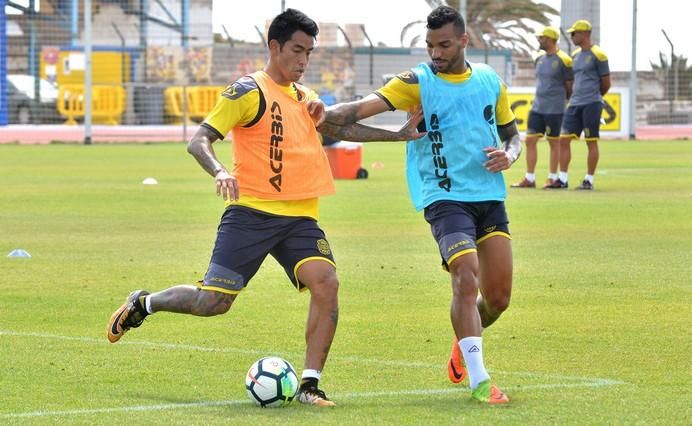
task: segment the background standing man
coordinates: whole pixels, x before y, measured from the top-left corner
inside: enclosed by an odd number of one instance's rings
[[[559,179],[550,187],[557,189],[568,188],[568,169],[571,158],[571,149],[570,144],[573,139],[579,138],[583,131],[588,150],[587,161],[587,173],[584,179],[577,189],[582,190],[592,190],[594,186],[594,177],[599,157],[598,141],[603,103],[603,97],[608,91],[611,85],[608,58],[599,46],[592,44],[591,39],[592,24],[585,20],[577,20],[567,31],[571,36],[573,43],[580,47],[573,52],[574,88],[563,122],[560,139],[560,168]]]
[[[452,290],[451,321],[456,336],[448,369],[452,382],[460,382],[468,374],[473,399],[490,404],[504,404],[509,402],[508,396],[492,383],[484,364],[481,330],[493,323],[509,305],[512,285],[512,255],[507,215],[504,204],[506,189],[501,171],[509,168],[521,153],[521,142],[504,84],[493,70],[486,65],[466,62],[464,52],[468,40],[463,19],[455,9],[442,5],[428,14],[426,41],[428,53],[432,61],[400,74],[380,89],[359,101],[339,105],[329,108],[326,121],[340,125],[354,122],[388,110],[410,110],[422,104],[427,133],[425,137],[409,141],[407,145],[407,175],[410,194],[415,208],[423,211],[438,244],[443,266],[450,273]]]
[[[527,170],[524,178],[519,182],[512,185],[513,188],[535,188],[535,171],[537,160],[537,141],[545,135],[550,147],[550,165],[548,179],[543,188],[550,187],[558,178],[557,174],[559,155],[559,139],[561,126],[567,100],[571,95],[573,79],[572,64],[572,58],[558,48],[557,44],[559,37],[558,29],[551,27],[545,27],[539,35],[538,39],[541,52],[535,62],[537,87],[535,95],[528,118],[528,126],[525,141]]]

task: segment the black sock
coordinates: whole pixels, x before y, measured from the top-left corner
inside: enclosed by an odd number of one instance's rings
[[[301,389],[310,388],[317,388],[318,382],[318,378],[308,377],[307,378],[303,378],[301,381],[300,387]]]

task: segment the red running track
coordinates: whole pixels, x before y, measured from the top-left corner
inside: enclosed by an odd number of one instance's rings
[[[186,142],[196,131],[198,125],[191,125],[187,127],[187,133],[184,137],[182,126],[110,126],[94,125],[92,129],[92,143],[127,143],[150,142]],[[8,125],[0,128],[0,144],[12,143],[27,144],[48,144],[52,142],[73,143],[84,143],[84,128],[80,126],[56,125]],[[676,139],[692,139],[692,125],[684,126],[678,125],[676,126],[644,126],[637,128],[637,139],[643,140]],[[603,139],[609,139],[605,135]]]

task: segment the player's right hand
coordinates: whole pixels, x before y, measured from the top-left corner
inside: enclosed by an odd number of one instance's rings
[[[424,131],[422,132],[418,130],[418,125],[424,121],[424,113],[421,105],[417,107],[417,108],[409,112],[408,118],[406,122],[399,131],[399,134],[404,136],[403,140],[415,140],[421,138],[428,133]]]
[[[221,170],[215,175],[216,187],[216,192],[218,196],[222,196],[225,201],[237,201],[239,197],[239,189],[238,182],[235,176],[232,175],[225,170]]]

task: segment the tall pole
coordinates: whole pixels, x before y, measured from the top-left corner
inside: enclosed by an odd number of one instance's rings
[[[489,44],[490,36],[486,33],[482,34],[482,38],[484,45],[484,63],[488,65],[489,48]]]
[[[365,26],[361,24],[360,26],[361,30],[369,44],[369,83],[372,88],[374,81],[374,46],[370,38],[365,29]]]
[[[70,46],[76,46],[78,41],[78,31],[79,9],[78,0],[71,0],[70,7]]]
[[[183,73],[182,98],[183,119],[182,128],[182,142],[187,142],[187,130],[188,110],[189,106],[187,102],[187,92],[188,78],[190,71],[190,67],[188,58],[189,36],[189,0],[181,0],[181,24],[182,28],[181,35],[182,39],[183,61],[184,68]]]
[[[84,44],[85,68],[85,95],[84,99],[85,103],[85,114],[84,123],[85,129],[84,144],[89,145],[92,143],[92,131],[91,127],[92,121],[92,45],[91,4],[91,0],[84,0],[84,32],[83,36]]]
[[[143,74],[143,81],[147,82],[148,66],[147,62],[148,28],[148,21],[146,16],[149,12],[148,0],[140,0],[139,26],[140,38],[141,59]]]
[[[5,12],[6,0],[0,0],[0,126],[4,126],[8,124],[8,120],[7,87],[7,52],[6,29],[6,16]]]
[[[674,76],[674,86],[669,94],[669,119],[672,119],[673,109],[673,100],[675,95],[677,91],[677,73],[675,67],[675,62],[674,45],[663,28],[661,30],[664,36],[670,45],[671,49],[671,57],[669,73],[669,80],[670,82],[671,72]]]
[[[458,12],[462,17],[466,25],[468,25],[467,20],[467,0],[460,0],[459,3],[459,8]]]
[[[637,91],[637,67],[636,63],[637,43],[637,0],[633,0],[632,7],[632,43],[631,60],[630,83],[629,114],[629,136],[630,140],[636,140],[636,113]]]

